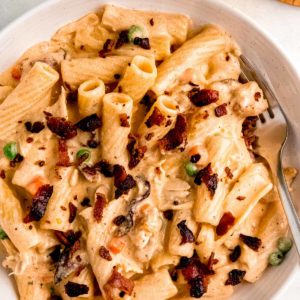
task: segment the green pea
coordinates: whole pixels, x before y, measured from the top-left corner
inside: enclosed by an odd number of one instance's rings
[[[7,143],[3,148],[3,152],[6,157],[10,160],[13,160],[16,156],[18,153],[18,147],[16,142],[9,142],[11,143]]]
[[[198,170],[195,164],[191,163],[192,162],[187,162],[185,165],[185,169],[187,174],[192,177],[193,177],[197,174]]]
[[[3,231],[0,227],[0,240],[4,240],[9,238],[8,237],[4,230]]]
[[[139,26],[135,25],[133,25],[129,28],[128,33],[128,38],[129,42],[133,43],[135,38],[137,37],[142,38],[144,37],[144,33],[143,29]]]
[[[281,252],[286,253],[291,249],[293,244],[292,240],[288,237],[282,237],[278,239],[277,243],[277,247]]]
[[[76,154],[76,158],[82,162],[85,162],[89,160],[91,156],[91,154],[90,150],[85,148],[82,148],[78,150]]]
[[[279,249],[278,251],[272,252],[269,256],[268,260],[270,265],[275,266],[277,266],[281,264],[284,259],[284,255]]]

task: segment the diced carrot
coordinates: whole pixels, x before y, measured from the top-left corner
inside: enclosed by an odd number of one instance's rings
[[[117,254],[121,252],[125,246],[125,242],[122,238],[118,238],[114,237],[115,238],[112,238],[108,245],[108,248],[113,254]]]
[[[42,185],[46,184],[45,179],[40,176],[38,176],[33,179],[31,183],[30,183],[26,186],[26,190],[32,195],[35,195],[38,190]]]
[[[12,69],[11,71],[11,75],[14,79],[19,80],[20,80],[20,79],[22,75],[22,69],[20,64],[16,64]]]

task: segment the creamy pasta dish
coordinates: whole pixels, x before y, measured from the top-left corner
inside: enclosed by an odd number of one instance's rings
[[[7,256],[2,263],[15,279],[20,300],[115,299],[149,300],[178,299],[228,299],[240,282],[256,282],[269,264],[278,266],[293,244],[286,235],[288,227],[269,169],[255,154],[257,143],[254,131],[258,115],[267,109],[268,105],[262,91],[256,82],[243,83],[239,80],[240,70],[239,60],[240,48],[228,33],[216,25],[206,25],[196,30],[192,28],[190,18],[181,14],[141,11],[107,5],[97,12],[93,12],[59,29],[49,41],[39,43],[28,50],[11,67],[0,74],[0,233],[0,238]]]

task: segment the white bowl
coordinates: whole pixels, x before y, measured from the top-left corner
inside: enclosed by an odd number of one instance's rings
[[[138,9],[145,9],[180,12],[189,15],[193,20],[196,26],[205,23],[216,23],[227,29],[237,41],[242,48],[244,54],[258,66],[272,85],[290,121],[292,129],[286,153],[286,164],[292,165],[300,169],[300,150],[300,140],[296,135],[300,126],[300,113],[299,98],[300,92],[300,79],[288,58],[274,41],[267,34],[245,15],[216,0],[148,0],[114,0],[113,3]],[[29,12],[11,24],[0,33],[0,70],[3,70],[10,65],[28,48],[38,42],[49,39],[56,30],[63,25],[82,16],[91,11],[97,9],[108,0],[54,0],[48,1]],[[238,287],[232,299],[251,300],[256,299],[260,300],[279,299],[282,292],[297,270],[299,270],[297,253],[294,248],[281,266],[268,269],[260,280],[254,284],[244,284]],[[10,300],[17,299],[13,281],[9,280],[5,269],[0,269],[0,281],[1,299]],[[300,178],[298,178],[294,186],[294,199],[300,198]]]

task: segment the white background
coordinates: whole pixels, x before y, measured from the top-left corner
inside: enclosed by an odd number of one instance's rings
[[[291,58],[300,75],[300,8],[289,6],[281,3],[276,0],[222,0],[233,7],[237,8],[255,20],[256,23],[261,26],[270,33],[274,39],[278,41]],[[45,2],[42,0],[0,0],[0,30],[6,25],[24,12],[40,3]],[[291,283],[289,287],[282,297],[282,299],[295,300],[300,300],[300,271]],[[245,39],[247,39],[247,34],[245,31]]]

